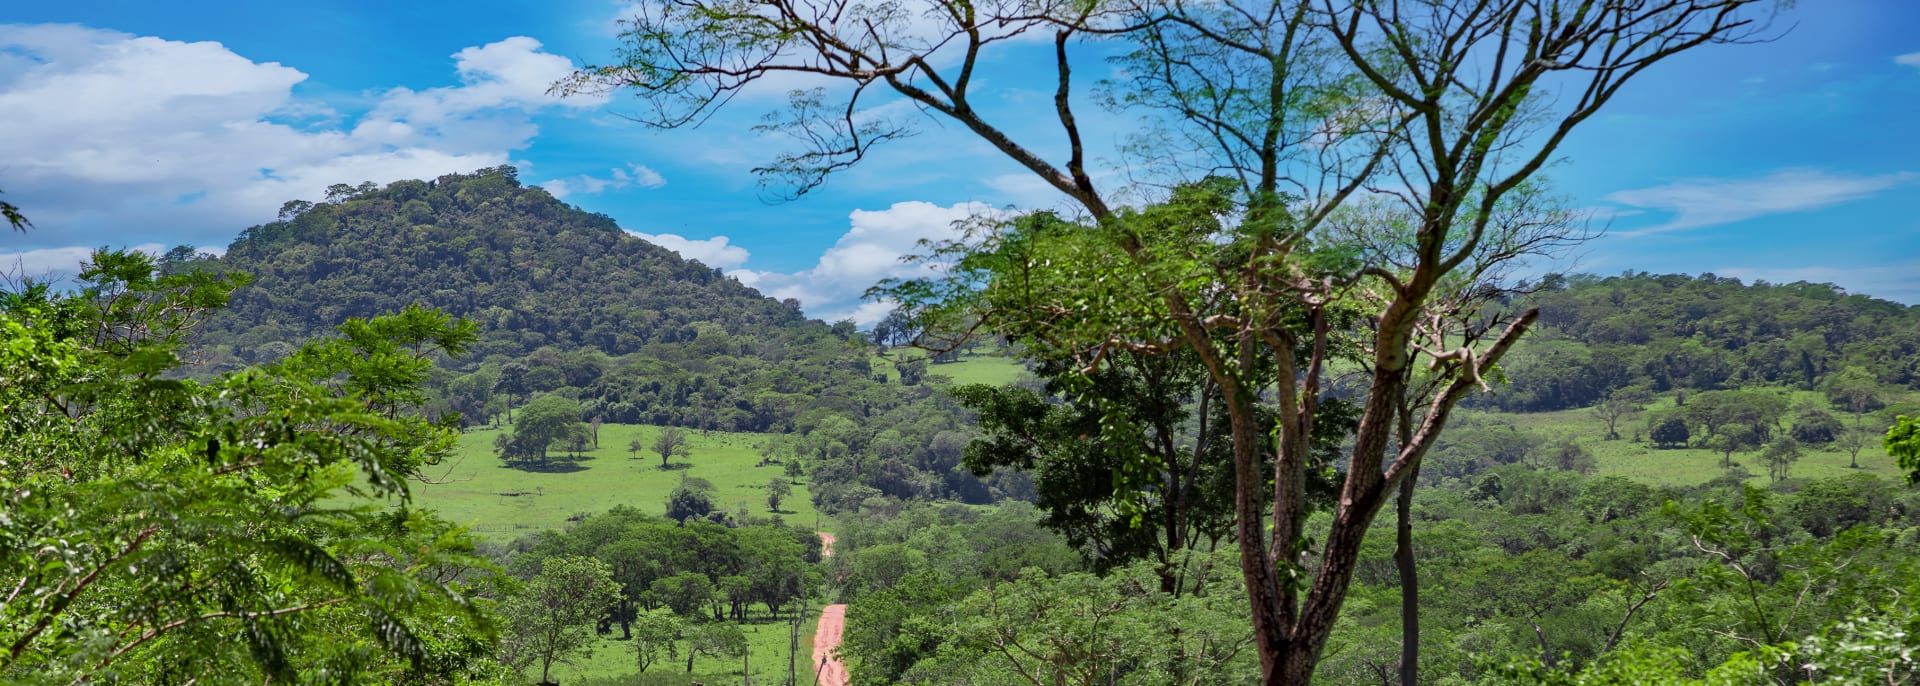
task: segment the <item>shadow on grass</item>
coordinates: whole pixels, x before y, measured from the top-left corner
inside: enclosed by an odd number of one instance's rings
[[[508,467],[520,471],[538,473],[570,473],[587,470],[587,466],[580,462],[559,460],[561,461],[551,461],[543,465],[536,462],[507,464]]]
[[[656,468],[661,471],[677,471],[690,469],[692,465],[688,463],[670,463],[670,464],[658,467]]]

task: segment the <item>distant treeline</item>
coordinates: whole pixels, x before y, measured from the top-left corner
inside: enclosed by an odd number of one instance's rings
[[[1831,376],[1853,367],[1883,385],[1920,389],[1920,309],[1845,291],[1828,284],[1769,284],[1714,276],[1652,275],[1642,272],[1613,277],[1577,276],[1555,280],[1520,304],[1540,307],[1540,325],[1502,364],[1509,383],[1477,402],[1505,411],[1547,411],[1594,405],[1619,389],[1633,388],[1655,393],[1677,390],[1714,390],[1756,385],[1817,389]]]

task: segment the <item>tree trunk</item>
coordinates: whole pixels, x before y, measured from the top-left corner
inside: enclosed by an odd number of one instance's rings
[[[1401,586],[1402,645],[1399,670],[1401,686],[1413,686],[1417,685],[1420,631],[1419,622],[1419,596],[1412,537],[1411,508],[1414,486],[1418,475],[1416,470],[1401,482],[1397,504],[1396,549],[1394,556]]]

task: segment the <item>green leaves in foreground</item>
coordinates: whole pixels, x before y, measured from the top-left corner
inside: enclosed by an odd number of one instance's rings
[[[423,345],[455,351],[466,329],[437,313],[412,310],[398,318],[348,323],[346,339],[313,342],[281,364],[201,381],[171,378],[180,341],[245,278],[202,273],[162,274],[150,256],[101,251],[83,273],[87,287],[71,295],[32,286],[0,300],[0,585],[0,681],[11,683],[102,681],[382,683],[483,671],[493,642],[480,596],[490,576],[462,531],[408,506],[403,483],[453,441],[453,432],[409,414],[428,363]],[[357,479],[396,499],[392,507],[356,504],[338,497]]]
[[[1906,471],[1906,479],[1909,484],[1920,484],[1920,417],[1899,416],[1895,424],[1888,432],[1884,440],[1884,445],[1889,455],[1894,457],[1899,468]]]

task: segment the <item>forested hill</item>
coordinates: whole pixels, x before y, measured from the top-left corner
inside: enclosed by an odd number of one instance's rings
[[[540,188],[522,186],[509,166],[424,181],[400,181],[385,187],[335,185],[323,203],[290,202],[279,221],[248,228],[213,265],[254,275],[254,283],[235,292],[230,307],[210,319],[200,331],[202,372],[271,360],[347,319],[395,312],[415,302],[466,318],[477,324],[481,340],[432,384],[445,409],[461,412],[471,422],[482,422],[537,394],[555,392],[580,402],[585,416],[609,422],[670,424],[709,429],[762,431],[790,429],[807,412],[863,416],[909,401],[874,377],[865,353],[848,345],[852,326],[833,327],[805,318],[794,305],[767,298],[716,271],[623,232],[609,218],[565,205]]]
[[[650,343],[693,341],[702,323],[720,326],[728,335],[761,334],[774,327],[825,328],[804,319],[797,308],[769,299],[712,269],[622,232],[610,218],[565,205],[541,188],[521,186],[510,166],[425,181],[399,181],[384,188],[335,186],[324,203],[289,202],[279,221],[249,228],[229,247],[221,265],[255,275],[255,285],[236,293],[228,311],[208,324],[209,339],[244,346],[299,340],[328,331],[348,317],[370,317],[422,302],[477,322],[485,340],[476,352],[522,355],[543,345],[592,346],[612,355],[631,353]]]
[[[1590,405],[1621,389],[1651,392],[1719,389],[1759,384],[1816,390],[1829,386],[1843,375],[1868,378],[1874,383],[1920,389],[1920,308],[1842,291],[1827,284],[1771,284],[1705,275],[1650,275],[1643,272],[1613,277],[1577,276],[1552,282],[1525,302],[1541,309],[1540,326],[1502,363],[1510,382],[1483,401],[1507,411],[1555,410]]]

